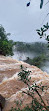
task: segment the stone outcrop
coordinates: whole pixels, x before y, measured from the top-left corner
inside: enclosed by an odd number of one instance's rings
[[[5,99],[0,93],[0,107],[1,111],[2,111],[3,107],[4,109],[5,103]]]
[[[48,87],[46,88],[48,89],[45,89],[43,93],[41,91],[41,94],[43,98],[47,105],[49,104],[49,75],[45,72],[44,72],[40,69],[34,66],[32,66],[26,63],[21,61],[13,60],[12,58],[8,57],[0,56],[0,93],[4,98],[5,96],[6,101],[5,106],[3,110],[4,111],[8,111],[12,108],[10,107],[16,107],[16,105],[14,101],[18,101],[16,100],[22,101],[22,109],[25,105],[26,107],[26,104],[30,104],[31,100],[31,98],[25,94],[24,93],[24,97],[22,94],[22,90],[27,90],[27,86],[21,81],[19,80],[18,75],[18,74],[21,70],[20,65],[23,65],[24,68],[26,68],[26,70],[30,70],[32,72],[30,73],[31,79],[31,84],[35,83],[40,84],[42,82],[43,85]]]

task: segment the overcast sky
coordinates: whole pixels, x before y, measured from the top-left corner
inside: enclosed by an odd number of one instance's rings
[[[49,4],[47,5],[45,5],[45,4],[47,0],[45,0],[43,8],[40,10],[40,0],[32,0],[31,3],[31,4],[27,9],[26,5],[28,1],[29,3],[29,0],[0,0],[0,24],[2,24],[6,31],[6,32],[10,32],[11,34],[10,39],[12,39],[16,41],[32,42],[38,41],[40,41],[38,40],[42,41],[42,39],[39,39],[39,37],[36,32],[36,29],[40,28],[42,25],[42,23],[44,19],[45,18],[47,13],[48,13],[49,9]],[[45,20],[43,24],[46,24],[49,18],[49,15]]]

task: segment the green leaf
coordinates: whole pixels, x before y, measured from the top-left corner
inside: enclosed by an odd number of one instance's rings
[[[43,5],[43,1],[45,0],[41,0],[40,6],[40,10],[41,9]]]
[[[39,29],[35,30],[40,32],[40,30]]]
[[[37,31],[38,35],[40,35],[39,31],[38,33]]]

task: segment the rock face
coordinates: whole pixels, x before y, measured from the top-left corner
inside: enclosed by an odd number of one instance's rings
[[[5,104],[5,99],[0,93],[0,109],[2,110],[4,108]]]
[[[22,107],[26,106],[27,103],[28,105],[31,101],[31,99],[32,98],[28,97],[25,93],[23,97],[22,92],[22,90],[26,90],[27,88],[27,87],[23,82],[19,80],[18,75],[18,74],[21,70],[20,65],[24,65],[23,66],[25,69],[27,66],[27,70],[29,70],[32,72],[30,73],[31,79],[31,83],[32,85],[35,81],[38,85],[39,84],[42,82],[43,85],[46,86],[47,86],[47,90],[46,90],[42,93],[41,94],[47,105],[49,104],[49,75],[45,72],[42,71],[38,68],[34,66],[32,66],[26,63],[21,61],[13,60],[12,58],[8,57],[0,56],[0,93],[4,98],[5,96],[6,101],[5,106],[3,110],[4,111],[8,111],[12,108],[10,107],[15,107],[16,106],[14,101],[18,101],[16,100],[22,101]]]

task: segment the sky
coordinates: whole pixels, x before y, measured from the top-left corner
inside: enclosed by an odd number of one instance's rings
[[[44,41],[44,39],[40,39],[38,35],[37,34],[36,29],[38,29],[42,26],[44,25],[42,24],[46,24],[49,18],[49,16],[46,18],[45,18],[47,13],[49,13],[48,10],[49,12],[49,4],[45,5],[45,3],[48,1],[46,0],[45,1],[42,9],[40,9],[40,0],[33,0],[31,1],[31,5],[28,7],[26,7],[26,4],[30,1],[28,0],[0,0],[0,24],[2,24],[6,31],[7,32],[11,33],[11,37],[10,35],[9,39],[13,39],[15,41],[31,42],[42,41]],[[44,19],[44,23],[43,21]]]

